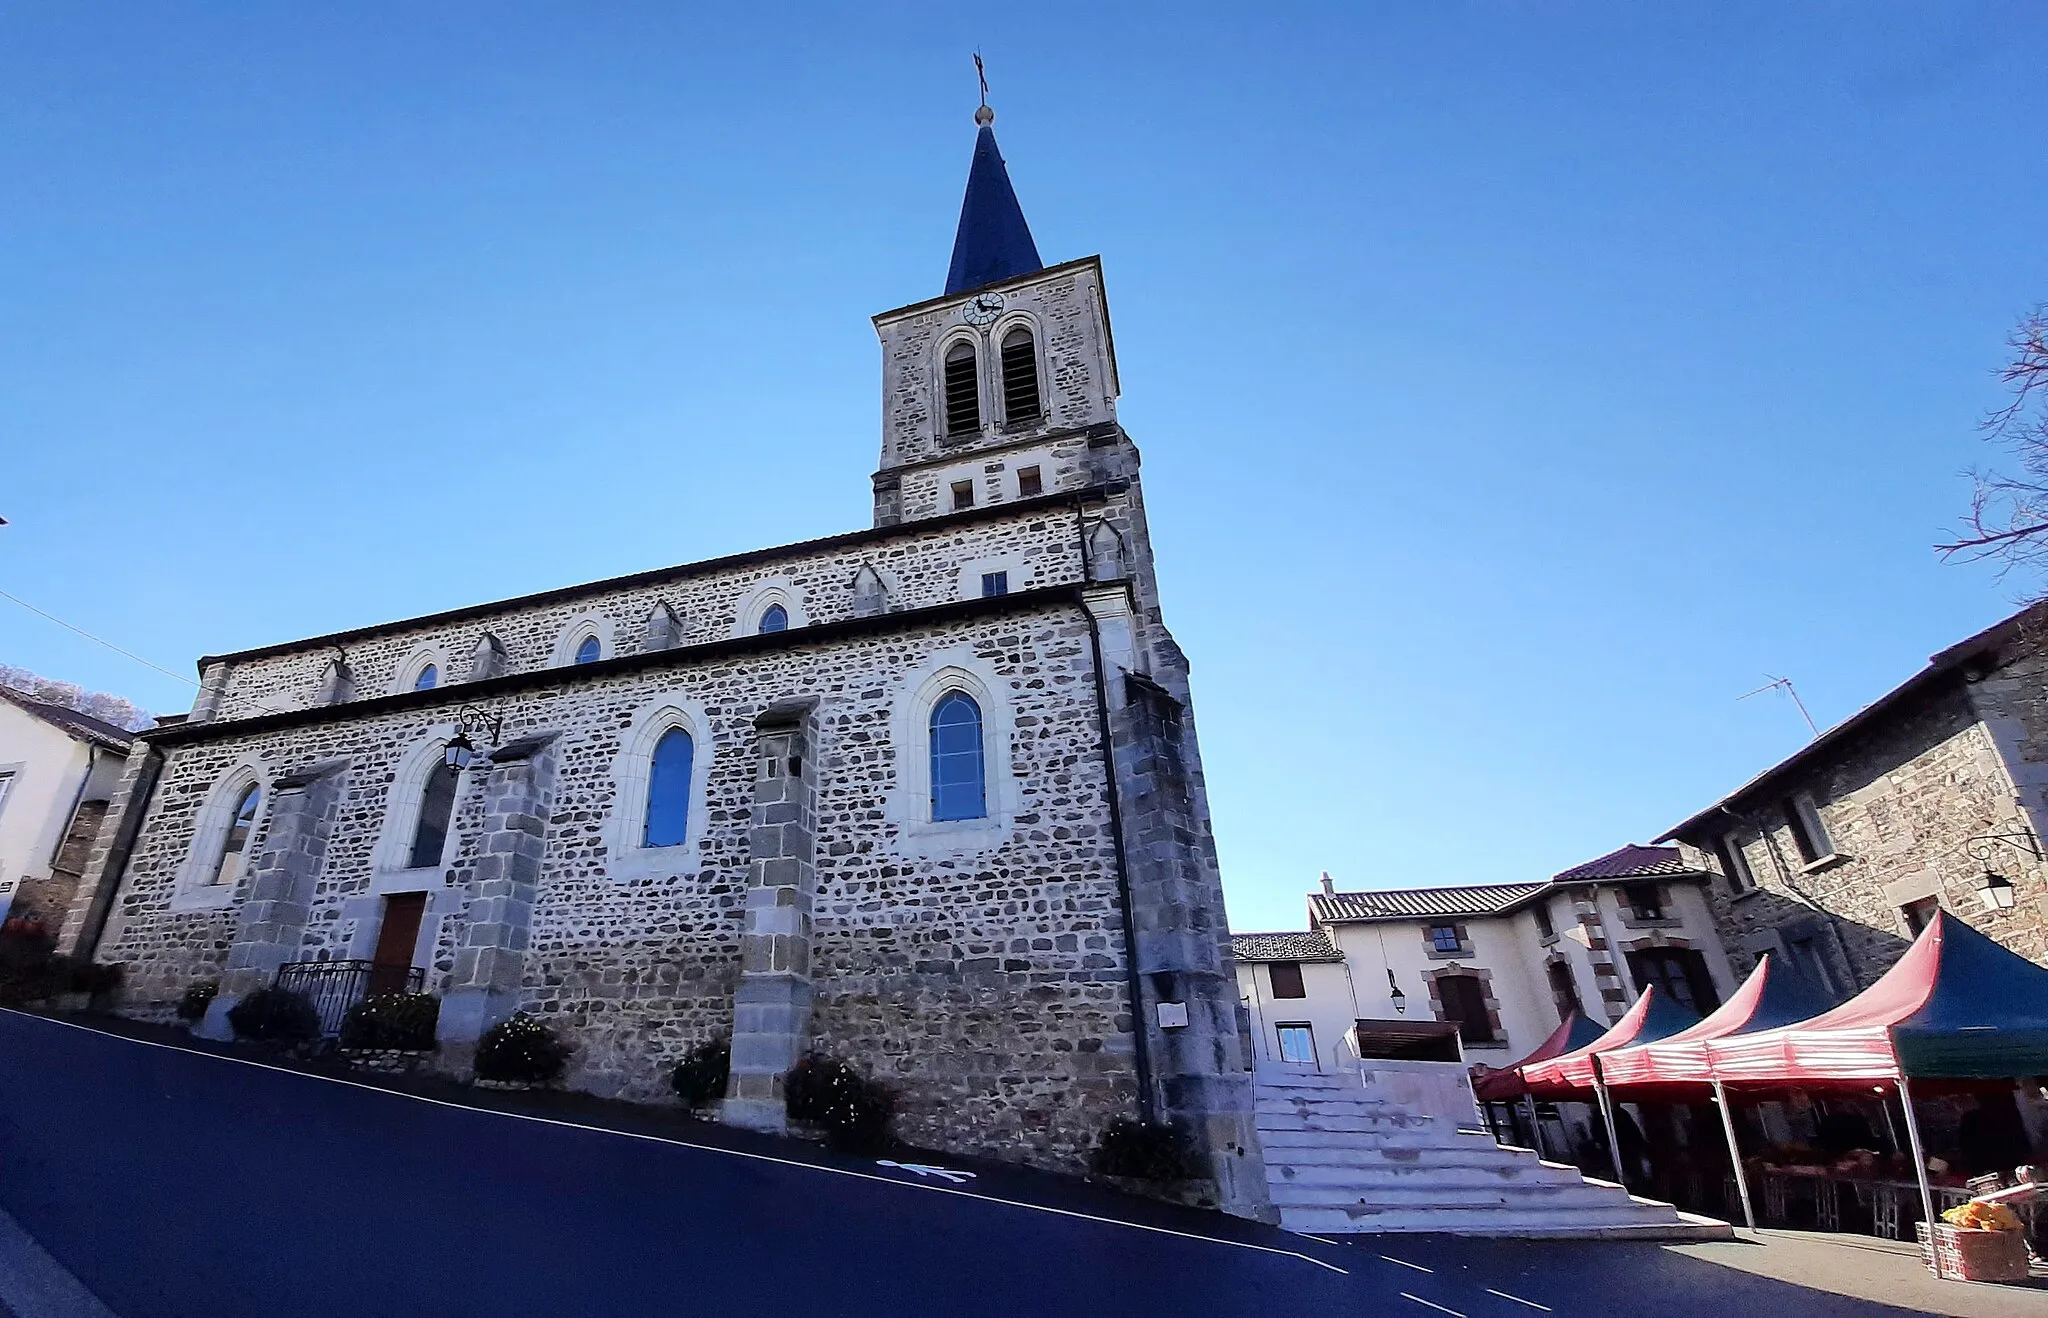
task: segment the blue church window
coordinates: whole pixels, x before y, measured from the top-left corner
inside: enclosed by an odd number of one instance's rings
[[[452,822],[458,779],[455,769],[442,766],[438,761],[429,771],[427,784],[424,789],[409,860],[409,868],[427,868],[440,864]]]
[[[574,662],[579,665],[595,662],[601,657],[601,643],[595,635],[585,638],[579,645],[575,653]]]
[[[954,691],[936,703],[930,721],[930,767],[933,820],[942,821],[983,818],[987,815],[981,712],[974,699],[962,692]]]
[[[413,684],[413,689],[417,691],[434,689],[438,683],[438,666],[429,662],[418,674]]]
[[[644,844],[650,847],[677,845],[685,841],[688,823],[688,810],[694,755],[694,743],[689,733],[681,728],[672,728],[659,739],[653,753],[649,783]]]
[[[763,634],[786,631],[789,625],[789,614],[782,604],[773,604],[763,613],[757,630]]]

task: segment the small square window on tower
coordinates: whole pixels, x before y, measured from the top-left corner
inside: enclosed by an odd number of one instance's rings
[[[1006,570],[982,574],[982,597],[990,597],[1006,595],[1009,590]]]
[[[1041,470],[1038,466],[1019,468],[1017,473],[1019,497],[1024,498],[1037,496],[1043,493],[1043,486]]]
[[[954,481],[951,486],[952,506],[955,511],[964,510],[974,506],[974,486],[972,480]]]

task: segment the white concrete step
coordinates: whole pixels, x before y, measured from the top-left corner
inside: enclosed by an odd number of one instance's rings
[[[1362,1192],[1377,1185],[1393,1189],[1415,1186],[1457,1188],[1511,1185],[1534,1186],[1577,1186],[1582,1183],[1576,1172],[1533,1165],[1453,1166],[1386,1163],[1289,1163],[1283,1164],[1271,1179],[1274,1184],[1356,1187]]]
[[[1659,1241],[1725,1240],[1734,1236],[1727,1223],[1676,1213],[1670,1219],[1621,1217],[1606,1209],[1588,1210],[1549,1208],[1537,1211],[1498,1209],[1404,1209],[1362,1214],[1343,1209],[1289,1207],[1280,1210],[1282,1227],[1292,1231],[1325,1235],[1417,1232],[1541,1239],[1635,1239]]]
[[[1667,1204],[1633,1198],[1619,1186],[1581,1176],[1574,1168],[1544,1161],[1528,1150],[1504,1147],[1482,1130],[1460,1130],[1447,1108],[1440,1118],[1389,1100],[1354,1077],[1273,1070],[1261,1063],[1255,1089],[1255,1121],[1264,1150],[1272,1200],[1289,1230],[1325,1232],[1434,1231],[1471,1234],[1558,1237],[1726,1238],[1727,1225],[1686,1217]]]

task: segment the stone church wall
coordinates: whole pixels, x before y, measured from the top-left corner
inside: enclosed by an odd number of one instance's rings
[[[582,678],[575,674],[487,699],[506,740],[554,730],[552,798],[521,993],[522,1006],[558,1024],[578,1048],[569,1082],[580,1088],[642,1100],[666,1098],[665,1069],[686,1047],[729,1030],[745,899],[754,718],[771,703],[797,694],[820,698],[814,1041],[902,1088],[901,1132],[913,1142],[1073,1168],[1109,1118],[1134,1109],[1132,1026],[1086,615],[1077,605],[1047,604],[939,624],[779,648]],[[273,731],[173,742],[97,956],[128,965],[126,1011],[163,1018],[192,981],[220,978],[236,933],[237,905],[172,912],[201,818],[225,777],[249,764],[265,779],[334,757],[348,760],[299,957],[366,957],[375,937],[376,891],[420,890],[420,876],[379,871],[387,818],[423,749],[435,755],[467,693],[459,684],[402,710],[334,717]],[[918,843],[899,779],[906,748],[894,729],[919,673],[950,662],[984,675],[1010,737],[989,768],[992,799],[1006,802],[993,840],[948,850]],[[702,841],[674,865],[618,877],[611,864],[621,750],[637,717],[668,702],[690,710],[700,730]],[[464,931],[483,810],[476,771],[461,786],[445,883],[430,876],[428,988],[445,985]],[[569,608],[502,625],[508,650],[529,655]],[[250,842],[252,858],[266,845],[267,817]],[[851,574],[850,558],[815,570]]]
[[[583,621],[596,624],[606,657],[644,652],[649,618],[666,603],[683,624],[673,645],[698,644],[730,637],[751,624],[772,591],[788,607],[793,625],[839,621],[855,615],[854,579],[864,565],[873,565],[885,584],[889,611],[903,611],[978,595],[981,563],[1010,570],[1010,591],[1080,580],[1081,552],[1071,505],[1055,501],[1003,516],[942,526],[913,528],[811,553],[796,545],[789,553],[706,570],[685,566],[655,580],[609,588],[602,582],[542,603],[510,603],[500,612],[468,612],[458,621],[414,620],[341,641],[358,699],[400,690],[420,661],[432,656],[445,686],[468,678],[473,651],[487,632],[503,644],[503,672],[528,672],[562,664],[562,638]],[[313,706],[335,647],[310,643],[229,663],[216,720],[234,719]]]

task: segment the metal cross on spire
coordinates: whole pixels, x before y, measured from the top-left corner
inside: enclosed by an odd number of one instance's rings
[[[982,107],[987,107],[988,84],[986,79],[984,63],[981,55],[978,51],[973,54],[973,62],[976,70],[980,88],[980,102]]]

